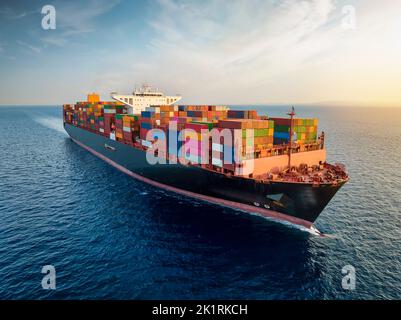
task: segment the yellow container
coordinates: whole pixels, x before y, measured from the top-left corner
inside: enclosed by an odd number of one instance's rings
[[[100,100],[100,98],[98,94],[94,93],[90,93],[89,95],[88,93],[87,100],[90,103],[98,103]]]

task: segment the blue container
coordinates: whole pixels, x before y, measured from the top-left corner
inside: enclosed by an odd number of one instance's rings
[[[154,112],[150,111],[142,111],[141,114],[143,118],[151,118],[153,116]]]
[[[142,121],[141,126],[143,129],[148,129],[148,130],[152,129],[152,125],[149,123],[143,122]]]
[[[280,139],[289,140],[289,136],[290,137],[289,133],[283,132],[274,132],[274,138],[276,139]]]

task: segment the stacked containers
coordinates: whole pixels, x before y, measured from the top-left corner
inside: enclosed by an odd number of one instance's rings
[[[133,128],[134,126],[136,121],[135,120],[135,116],[137,121],[137,116],[131,115],[123,115],[122,119],[123,125],[123,139],[126,144],[128,144],[132,145],[134,141],[133,138]]]
[[[116,109],[109,105],[104,105],[104,133],[106,136],[110,136],[111,132],[111,128],[115,126],[115,121]],[[112,139],[113,137],[114,133],[111,137]],[[115,141],[115,137],[114,135],[114,139]]]
[[[184,154],[184,158],[192,163],[199,164],[203,163],[207,163],[209,161],[208,157],[206,160],[207,155],[206,153],[208,150],[204,150],[202,143],[204,138],[202,135],[203,132],[209,132],[213,127],[213,123],[209,122],[192,122],[185,124],[185,135]],[[205,141],[205,145],[209,149],[209,145],[208,141]]]
[[[218,126],[221,130],[228,129],[231,131],[232,140],[228,142],[224,141],[224,145],[220,146],[214,146],[215,151],[220,150],[222,156],[232,156],[232,160],[250,159],[254,158],[256,154],[262,151],[273,147],[274,122],[269,120],[239,119],[228,119],[219,121]],[[232,165],[224,163],[224,167],[231,170],[234,169]],[[226,162],[223,158],[220,159]]]
[[[258,119],[258,115],[256,110],[229,110],[227,114],[227,118],[232,119]]]
[[[78,102],[74,105],[67,105],[63,106],[64,111],[64,117],[69,123],[86,129],[91,131],[98,132],[108,137],[110,136],[112,127],[114,128],[116,114],[123,114],[127,112],[125,106],[116,102],[109,102],[99,101],[99,96],[96,94],[88,94],[88,101]],[[116,134],[120,137],[119,133]]]
[[[115,132],[115,136],[117,141],[122,141],[123,139],[123,114],[116,114],[115,117],[115,128],[116,126]]]
[[[168,125],[169,121],[173,118],[179,116],[178,106],[172,105],[163,105],[159,106],[153,106],[146,108],[146,111],[154,112],[157,115],[155,121],[156,125]]]
[[[168,136],[168,153],[178,156],[176,151],[180,150],[184,142],[186,147],[182,148],[184,152],[181,156],[193,163],[201,163],[206,159],[202,159],[203,146],[201,133],[202,129],[210,130],[217,125],[218,130],[229,129],[232,137],[228,142],[221,139],[220,143],[204,144],[211,152],[211,162],[214,166],[231,170],[235,170],[235,163],[223,163],[228,154],[233,159],[247,159],[253,157],[268,156],[274,144],[288,143],[290,119],[286,118],[276,118],[258,117],[257,111],[247,111],[229,110],[225,107],[217,106],[157,106],[149,107],[139,115],[125,115],[126,111],[123,105],[113,102],[95,102],[96,97],[87,98],[93,102],[79,102],[75,105],[63,105],[63,120],[86,129],[101,133],[108,137],[130,145],[134,144],[134,138],[140,136],[143,145],[150,146],[154,140],[161,137],[153,136],[146,140],[147,133],[153,128],[162,129],[165,138],[171,132],[167,132],[169,121],[175,121],[177,130],[172,138]],[[311,143],[316,141],[317,135],[317,119],[294,119],[294,141],[301,143]],[[195,133],[190,133],[185,142],[180,141],[179,132],[183,129],[193,129]],[[238,128],[236,140],[233,132]]]
[[[306,144],[315,143],[317,138],[318,120],[316,119],[308,119],[294,118],[293,121],[293,141],[299,144]],[[284,144],[288,144],[290,136],[290,130],[291,120],[287,118],[271,118],[275,122],[274,143],[275,145]]]
[[[187,117],[191,119],[189,120],[208,122],[212,121],[217,122],[218,120],[227,118],[228,107],[222,106],[197,105],[182,106],[178,106],[178,116],[183,117]]]
[[[141,122],[140,135],[140,139],[142,140],[146,140],[146,136],[148,131],[151,130],[156,123],[156,113],[153,111],[142,111],[141,113],[141,117],[142,121]]]

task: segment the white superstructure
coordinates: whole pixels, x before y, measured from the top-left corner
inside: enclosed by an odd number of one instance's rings
[[[143,85],[139,90],[135,89],[132,95],[120,95],[116,93],[111,93],[111,97],[115,100],[124,103],[128,107],[129,107],[132,114],[138,114],[142,111],[144,111],[148,106],[168,105],[174,104],[182,98],[180,95],[172,96],[166,96],[162,93],[156,90],[154,90],[148,85]]]

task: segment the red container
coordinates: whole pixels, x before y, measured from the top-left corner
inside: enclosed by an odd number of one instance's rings
[[[132,132],[125,132],[124,130],[123,135],[124,142],[126,142],[130,144],[133,143],[133,137]]]
[[[208,126],[204,124],[190,123],[186,123],[185,126],[186,129],[191,129],[196,131],[197,132],[201,133],[201,130],[204,129],[208,130]]]
[[[276,126],[277,125],[290,126],[291,124],[291,120],[287,118],[271,118],[268,120],[273,120]]]
[[[148,129],[141,128],[140,131],[140,137],[142,140],[146,140],[146,134],[147,136]]]

